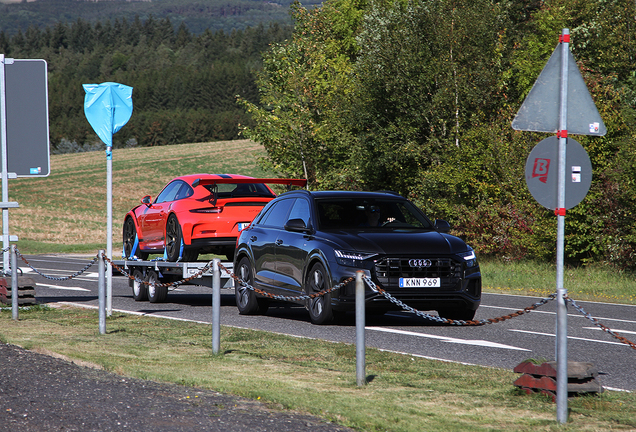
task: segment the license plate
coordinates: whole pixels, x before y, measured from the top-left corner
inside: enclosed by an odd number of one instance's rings
[[[410,288],[441,287],[440,278],[399,278],[399,284],[400,288]]]
[[[250,224],[249,222],[246,222],[242,223],[238,223],[238,230],[239,232],[243,230],[249,226]]]

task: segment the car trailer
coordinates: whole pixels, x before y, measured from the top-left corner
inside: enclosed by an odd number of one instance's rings
[[[148,300],[152,303],[158,303],[165,302],[168,292],[177,286],[190,285],[213,287],[213,267],[211,262],[202,261],[190,262],[171,262],[158,260],[154,261],[138,260],[113,260],[114,271],[118,271],[129,278],[129,282],[135,301],[144,301]],[[221,288],[234,289],[234,280],[226,271],[220,271]],[[231,273],[233,269],[233,262],[221,262],[219,263]]]

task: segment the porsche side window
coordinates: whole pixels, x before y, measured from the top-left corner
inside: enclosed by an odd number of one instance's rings
[[[194,192],[192,188],[188,183],[184,182],[183,182],[177,193],[176,192],[175,200],[179,200],[187,198],[193,195]]]
[[[287,220],[296,219],[301,219],[305,222],[305,226],[310,226],[310,214],[309,203],[304,199],[297,199],[293,206]]]
[[[177,193],[182,186],[183,182],[179,180],[172,182],[164,188],[162,192],[156,197],[155,203],[160,203],[174,200]]]
[[[293,199],[285,199],[280,201],[273,205],[260,221],[260,224],[269,226],[282,228],[287,220],[287,216],[291,207],[295,200]]]

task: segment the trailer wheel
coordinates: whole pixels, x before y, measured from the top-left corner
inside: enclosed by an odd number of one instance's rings
[[[144,301],[148,300],[148,286],[144,282],[144,278],[143,273],[140,269],[136,269],[131,273],[135,280],[131,280],[131,285],[132,289],[133,297],[135,301]]]
[[[157,273],[153,270],[148,270],[145,280],[148,282],[148,298],[151,303],[160,303],[165,301],[167,296],[168,290],[168,286],[160,286],[158,277]]]

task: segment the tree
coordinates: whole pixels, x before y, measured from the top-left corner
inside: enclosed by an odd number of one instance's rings
[[[353,89],[352,72],[352,61],[357,49],[355,38],[361,23],[365,2],[356,0],[336,0],[309,11],[296,2],[291,8],[296,26],[291,40],[273,46],[264,57],[264,67],[257,80],[261,93],[260,106],[241,100],[251,116],[256,126],[242,130],[245,135],[263,143],[268,152],[268,166],[286,175],[306,177],[310,187],[333,187],[351,185],[355,168],[350,149],[356,144],[344,123]]]

